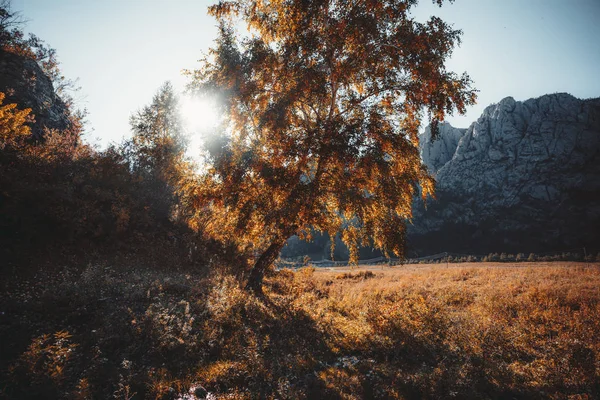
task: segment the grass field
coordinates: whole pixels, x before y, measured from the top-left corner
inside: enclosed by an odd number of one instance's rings
[[[318,399],[511,398],[591,399],[600,397],[600,265],[560,262],[556,263],[441,264],[388,267],[334,268],[273,271],[267,279],[264,298],[247,295],[233,277],[217,274],[202,276],[184,272],[118,271],[103,265],[41,277],[5,288],[0,303],[0,345],[1,355],[0,398],[109,398],[194,399],[193,389],[201,385],[216,398]]]
[[[600,263],[594,262],[560,261],[543,262],[479,262],[447,263],[443,262],[430,264],[422,263],[389,266],[385,264],[369,265],[356,267],[348,266],[335,267],[315,268],[315,273],[344,272],[353,272],[367,270],[375,272],[381,272],[386,275],[393,274],[398,274],[402,275],[411,271],[424,271],[432,269],[440,270],[452,268],[453,269],[465,269],[474,268],[478,269],[499,268],[523,269],[530,268],[576,268],[598,267]]]

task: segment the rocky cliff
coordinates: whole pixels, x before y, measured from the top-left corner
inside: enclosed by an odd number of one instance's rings
[[[432,139],[430,126],[426,127],[424,133],[420,135],[421,154],[423,161],[434,174],[449,161],[453,158],[455,152],[458,146],[459,141],[467,130],[452,127],[449,123],[444,122],[439,124],[439,133],[437,139]]]
[[[486,108],[481,117],[466,130],[456,129],[445,123],[440,130],[440,137],[432,142],[427,129],[421,138],[421,151],[424,162],[437,179],[437,200],[429,202],[426,210],[421,203],[416,204],[413,224],[409,229],[409,248],[416,252],[452,251],[478,253],[493,251],[532,251],[559,250],[580,246],[600,247],[600,99],[580,100],[568,94],[551,94],[521,102],[509,97]]]
[[[69,126],[69,111],[67,106],[56,93],[51,80],[42,70],[35,60],[26,56],[20,55],[0,48],[0,91],[6,94],[6,103],[16,103],[21,108],[31,108],[36,123],[31,126],[34,137],[41,138],[45,128],[63,130]]]

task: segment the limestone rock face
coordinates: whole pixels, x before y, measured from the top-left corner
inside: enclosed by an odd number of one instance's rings
[[[5,103],[16,103],[21,108],[31,108],[36,121],[32,126],[32,132],[35,137],[42,138],[44,128],[63,130],[69,126],[69,114],[67,106],[55,92],[52,82],[35,61],[30,58],[5,51],[0,48],[0,91],[6,94]]]
[[[431,173],[435,174],[443,166],[454,156],[459,141],[466,131],[466,129],[460,129],[452,127],[449,123],[444,123],[439,124],[439,134],[436,139],[432,139],[430,126],[426,127],[425,131],[419,136],[421,153],[423,161],[428,167]]]
[[[422,253],[432,251],[486,252],[491,251],[556,251],[579,246],[600,247],[600,99],[580,100],[568,94],[559,93],[519,102],[510,97],[486,108],[482,115],[466,130],[455,129],[446,123],[440,131],[440,140],[432,142],[427,140],[428,131],[424,132],[421,147],[422,158],[437,179],[437,200],[429,202],[426,210],[420,202],[416,204],[413,225],[409,227],[409,248]],[[458,137],[453,153],[449,153]]]

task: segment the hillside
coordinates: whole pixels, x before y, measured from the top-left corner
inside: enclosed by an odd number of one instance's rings
[[[52,80],[31,55],[21,54],[13,50],[9,51],[0,47],[0,91],[6,94],[6,103],[17,103],[21,108],[31,108],[36,123],[31,126],[34,137],[40,139],[43,135],[45,129],[65,130],[71,125],[70,117],[71,111],[69,107],[56,91]]]

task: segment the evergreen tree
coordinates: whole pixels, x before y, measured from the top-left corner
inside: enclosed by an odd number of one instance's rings
[[[165,218],[169,216],[175,203],[178,186],[188,169],[185,160],[186,143],[178,107],[178,99],[171,84],[167,82],[158,89],[151,103],[135,113],[130,118],[130,124],[132,131],[132,139],[124,148],[133,173],[137,174],[147,182],[145,186],[157,203],[162,208]]]

